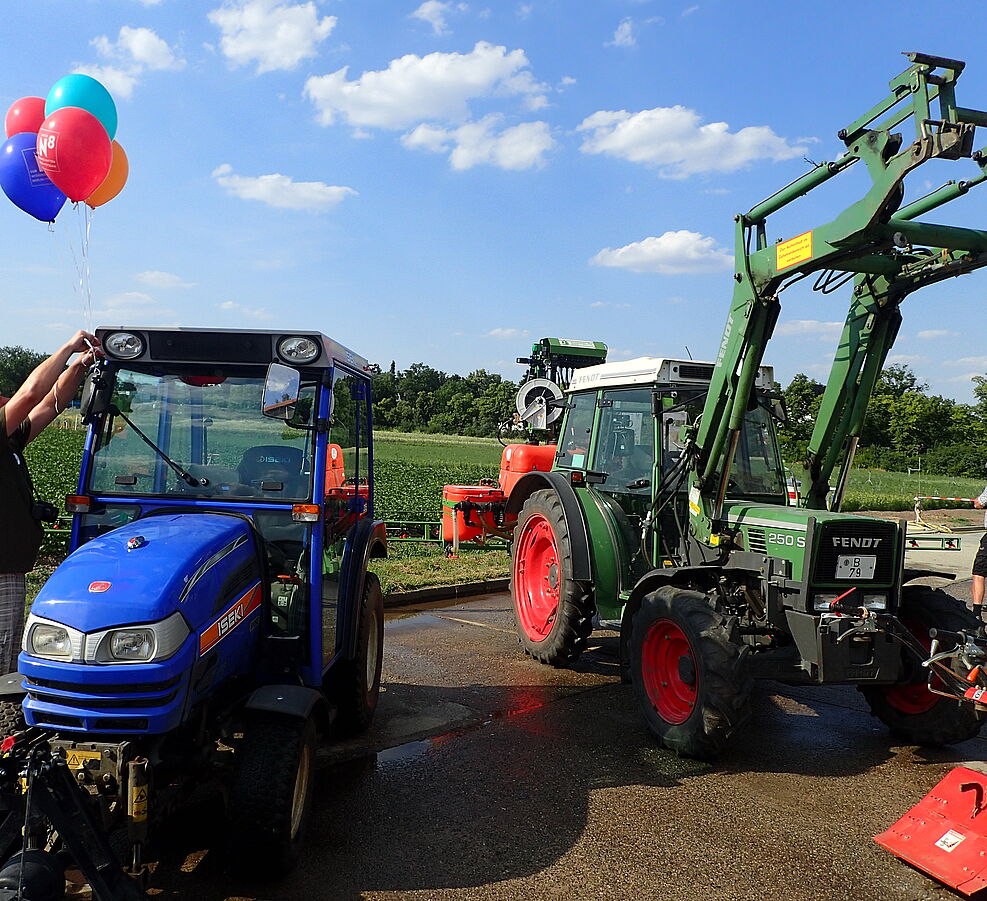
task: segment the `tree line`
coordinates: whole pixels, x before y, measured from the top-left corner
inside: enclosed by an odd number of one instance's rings
[[[387,370],[376,364],[371,365],[373,388],[375,425],[377,429],[487,437],[496,436],[498,425],[513,415],[515,395],[518,385],[481,368],[465,376],[446,373],[420,362],[398,371],[393,361]],[[47,355],[19,346],[2,346],[0,350],[0,393],[8,397],[15,392],[33,369],[45,359]]]
[[[921,382],[908,365],[897,364],[884,368],[878,380],[866,414],[855,462],[856,466],[901,471],[920,466],[924,472],[950,476],[983,477],[987,460],[987,376],[973,377],[975,403],[966,404],[938,395],[929,395],[927,384]],[[783,456],[790,465],[804,460],[807,447],[820,407],[824,385],[799,372],[782,391],[789,422],[778,430]]]

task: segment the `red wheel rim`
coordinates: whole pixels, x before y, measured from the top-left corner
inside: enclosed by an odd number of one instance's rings
[[[534,642],[542,641],[550,634],[555,622],[559,605],[562,574],[557,545],[552,526],[543,515],[536,513],[525,522],[518,540],[514,558],[514,598],[520,624],[527,638]]]
[[[696,706],[699,679],[697,663],[689,639],[678,625],[668,619],[661,619],[651,625],[642,645],[642,682],[649,700],[660,717],[670,724],[681,724],[689,718]]]
[[[916,683],[890,686],[885,690],[885,697],[889,705],[901,713],[907,715],[916,715],[924,713],[932,709],[939,700],[939,696],[929,690],[927,682],[924,680]],[[902,623],[922,644],[927,650],[931,650],[931,639],[928,635],[928,627],[912,619],[901,619]]]

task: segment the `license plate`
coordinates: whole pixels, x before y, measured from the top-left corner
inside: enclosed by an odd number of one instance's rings
[[[841,580],[869,580],[874,578],[877,558],[875,555],[838,555],[836,569],[835,578]]]

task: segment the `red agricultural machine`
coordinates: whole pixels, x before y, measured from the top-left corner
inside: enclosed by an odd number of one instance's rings
[[[504,444],[498,481],[484,480],[480,485],[445,485],[443,491],[441,536],[451,555],[456,555],[462,542],[485,544],[490,538],[510,539],[517,516],[516,511],[509,513],[507,501],[515,484],[524,474],[535,471],[549,472],[554,464],[556,449],[555,441],[564,408],[563,394],[576,370],[606,362],[607,347],[603,342],[554,338],[542,338],[532,346],[530,356],[518,358],[517,362],[529,366],[515,399],[516,412],[500,426],[499,436]]]

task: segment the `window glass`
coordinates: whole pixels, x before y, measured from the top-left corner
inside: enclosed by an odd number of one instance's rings
[[[784,472],[778,452],[770,413],[761,405],[746,414],[731,473],[731,479],[737,488],[730,490],[730,495],[783,495],[786,491]]]
[[[576,468],[585,468],[587,464],[587,457],[596,406],[596,393],[587,393],[570,396],[571,407],[568,411],[563,435],[560,439],[557,460],[559,466]]]
[[[599,435],[592,470],[608,474],[601,490],[614,493],[647,492],[651,485],[654,463],[654,433],[651,392],[650,388],[612,390],[604,393],[599,426]]]

